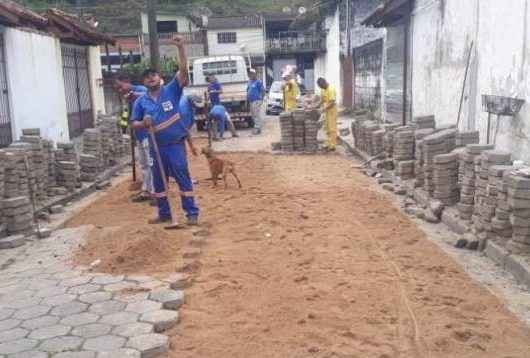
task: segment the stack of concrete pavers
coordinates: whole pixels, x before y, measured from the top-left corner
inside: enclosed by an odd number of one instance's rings
[[[361,131],[360,136],[361,140],[360,142],[361,146],[361,150],[362,150],[372,156],[379,154],[375,151],[379,148],[374,148],[373,143],[374,145],[373,139],[372,141],[373,136],[373,132],[380,130],[380,126],[376,122],[372,121],[364,121],[361,125]]]
[[[7,199],[3,199],[2,203],[7,229],[8,235],[28,235],[33,234],[33,224],[34,220],[32,206],[30,198],[26,196],[21,196]]]
[[[497,204],[496,189],[489,181],[490,167],[501,165],[512,165],[510,153],[493,150],[483,151],[477,162],[481,164],[476,166],[476,173],[475,212],[473,219],[475,229],[480,233],[485,232],[487,237],[489,236],[494,237],[491,222],[495,215],[495,211]]]
[[[480,135],[479,131],[461,131],[463,132],[458,132],[456,135],[456,146],[459,147],[464,147],[470,144],[478,144],[480,140]]]
[[[98,128],[100,129],[102,137],[103,157],[103,164],[106,168],[112,166],[115,161],[117,154],[118,149],[115,142],[115,130],[118,130],[116,122],[114,116],[99,116],[98,119]]]
[[[496,237],[503,240],[503,244],[506,239],[512,238],[513,230],[510,221],[511,209],[508,203],[508,179],[513,167],[511,166],[492,166],[489,171],[489,182],[495,186],[497,202],[496,204],[495,215],[491,222],[492,230]]]
[[[415,162],[414,160],[409,160],[407,161],[400,161],[394,162],[394,166],[396,175],[400,177],[403,180],[409,180],[414,178]]]
[[[30,168],[31,172],[29,174],[31,187],[33,191],[35,199],[39,202],[44,202],[47,198],[48,176],[48,166],[47,157],[40,134],[40,129],[24,129],[23,134],[20,138],[20,141],[31,145],[31,153],[28,161],[30,164]]]
[[[57,185],[65,188],[71,192],[81,185],[79,181],[80,177],[78,162],[78,157],[73,143],[57,143],[57,150],[55,154],[56,164],[56,177]]]
[[[385,151],[384,144],[384,140],[385,130],[383,129],[379,129],[373,132],[372,133],[372,137],[371,139],[372,143],[371,145],[374,155],[377,155]]]
[[[293,111],[293,143],[295,151],[303,151],[305,147],[305,111],[296,109],[298,110]]]
[[[284,112],[280,114],[280,119],[281,141],[281,148],[283,151],[290,152],[294,151],[293,133],[294,131],[292,113],[290,112]]]
[[[401,125],[397,124],[385,124],[381,127],[383,127],[385,134],[384,133],[383,144],[384,150],[388,158],[392,158],[393,157],[394,149],[394,140],[395,130]]]
[[[464,171],[459,183],[460,191],[460,202],[458,203],[458,207],[460,214],[460,218],[464,220],[471,220],[474,210],[476,187],[476,179],[475,160],[480,158],[481,153],[486,150],[491,150],[495,147],[492,145],[485,145],[474,144],[466,146],[464,151],[461,152],[459,156],[460,160],[459,171]]]
[[[12,198],[20,196],[29,196],[29,183],[27,174],[28,172],[26,168],[27,154],[25,150],[19,146],[11,146],[5,149],[6,153],[5,157],[6,165],[5,170],[4,197],[8,198]]]
[[[431,115],[427,116],[420,116],[413,118],[413,123],[417,128],[418,129],[432,129],[436,128],[435,117],[434,115]]]
[[[393,157],[395,161],[409,161],[414,159],[415,142],[414,131],[411,127],[401,127],[395,130],[394,140]]]
[[[305,151],[312,152],[316,152],[318,149],[318,134],[319,128],[318,121],[320,116],[318,111],[312,110],[306,112],[305,125]]]
[[[415,162],[414,166],[415,166],[414,170],[415,176],[415,187],[424,187],[424,174],[423,167],[424,163],[423,144],[423,139],[428,136],[434,133],[434,128],[426,128],[424,129],[419,129],[415,130]]]
[[[432,195],[434,188],[433,176],[434,172],[434,157],[441,154],[446,154],[455,149],[456,131],[455,129],[445,129],[427,136],[423,140],[423,164],[424,188],[428,193]]]
[[[79,160],[81,172],[81,180],[84,181],[91,182],[95,181],[99,173],[104,170],[103,161],[103,151],[101,130],[97,129],[86,129],[83,134],[83,154],[79,155]]]
[[[43,151],[46,159],[47,167],[47,186],[46,184],[47,195],[50,197],[55,195],[53,189],[56,185],[55,170],[55,165],[54,144],[52,140],[43,139],[42,141],[43,147]]]
[[[5,175],[4,177],[6,161],[5,156],[5,152],[1,150],[0,151],[0,238],[6,235],[7,228],[5,224],[5,221],[2,204],[2,200],[4,197],[4,189]]]
[[[511,209],[511,213],[510,220],[513,227],[513,234],[511,239],[508,244],[508,248],[512,251],[518,253],[530,253],[530,177],[527,175],[523,175],[518,173],[514,173],[507,178],[508,190],[508,203]]]
[[[458,201],[458,157],[457,153],[450,153],[446,154],[441,154],[434,157],[433,183],[434,185],[433,197],[441,202],[446,206],[454,206]]]

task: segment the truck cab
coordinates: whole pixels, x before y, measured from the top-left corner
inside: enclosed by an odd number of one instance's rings
[[[234,123],[245,123],[250,127],[254,127],[254,122],[251,116],[247,99],[247,93],[248,75],[246,63],[243,56],[231,55],[225,56],[217,56],[194,59],[191,64],[190,77],[189,81],[190,85],[183,90],[185,94],[193,93],[202,96],[205,100],[206,104],[203,110],[197,111],[195,118],[198,130],[203,130],[211,106],[207,92],[208,84],[206,80],[207,76],[214,75],[222,86],[222,92],[220,96],[221,104],[225,107]]]

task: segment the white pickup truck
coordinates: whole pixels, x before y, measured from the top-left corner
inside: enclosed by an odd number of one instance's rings
[[[203,130],[210,107],[207,91],[208,84],[205,78],[209,75],[215,75],[222,86],[223,91],[220,96],[221,103],[227,110],[230,114],[231,118],[234,123],[245,123],[250,127],[254,127],[254,121],[250,113],[249,106],[247,102],[247,92],[248,76],[246,63],[244,57],[235,55],[233,56],[226,56],[206,57],[193,60],[190,74],[189,85],[184,90],[184,94],[194,94],[201,95],[205,100],[207,104],[204,109],[196,113],[195,118],[198,130]]]

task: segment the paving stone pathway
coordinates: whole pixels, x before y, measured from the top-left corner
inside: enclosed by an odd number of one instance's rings
[[[30,243],[23,248],[0,251],[0,358],[123,358],[168,356],[169,338],[161,333],[177,324],[179,319],[178,310],[185,300],[183,292],[175,289],[183,279],[179,274],[160,280],[145,276],[113,276],[91,272],[88,267],[72,267],[68,260],[71,249],[82,243],[84,235],[91,227],[59,230],[51,238]]]

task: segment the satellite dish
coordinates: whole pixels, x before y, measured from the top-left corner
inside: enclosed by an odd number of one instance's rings
[[[308,10],[304,7],[301,7],[298,9],[298,13],[301,15],[305,14],[307,11]]]

